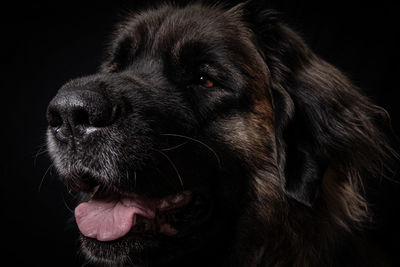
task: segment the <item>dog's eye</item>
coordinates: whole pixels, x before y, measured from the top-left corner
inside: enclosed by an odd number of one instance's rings
[[[205,76],[200,76],[199,79],[199,84],[203,86],[203,87],[210,88],[214,87],[214,82],[212,80]]]

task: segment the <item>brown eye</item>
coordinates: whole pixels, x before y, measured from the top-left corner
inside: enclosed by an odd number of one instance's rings
[[[211,88],[214,87],[214,82],[207,77],[205,76],[200,76],[199,80],[199,84],[207,88]]]

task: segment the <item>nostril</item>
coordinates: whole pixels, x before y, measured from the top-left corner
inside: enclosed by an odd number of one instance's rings
[[[49,109],[47,113],[47,119],[50,127],[57,128],[62,126],[63,122],[63,120],[60,114],[57,110]]]
[[[121,106],[117,105],[115,105],[112,110],[111,119],[111,123],[114,123],[116,119],[117,120],[121,115],[122,111]]]

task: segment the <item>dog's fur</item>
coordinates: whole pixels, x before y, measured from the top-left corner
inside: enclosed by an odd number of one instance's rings
[[[380,176],[392,151],[376,123],[386,116],[382,109],[374,105],[338,70],[314,54],[297,34],[280,21],[276,13],[258,8],[252,1],[230,8],[192,4],[182,8],[168,5],[133,14],[118,26],[100,71],[95,75],[74,80],[64,85],[58,94],[66,94],[75,89],[99,91],[111,102],[122,107],[118,119],[110,126],[100,129],[89,139],[72,148],[57,141],[50,126],[48,137],[50,153],[63,181],[75,190],[82,191],[81,171],[89,172],[102,186],[154,196],[160,196],[175,192],[182,184],[187,189],[201,192],[209,198],[210,213],[201,225],[194,225],[190,236],[180,239],[125,240],[107,243],[82,238],[82,250],[89,260],[102,264],[123,264],[205,266],[379,266],[362,237],[363,227],[371,218],[363,192],[363,177]],[[163,167],[162,159],[156,149],[173,147],[165,152],[174,168]],[[211,89],[198,83],[198,76],[206,76],[215,83]]]

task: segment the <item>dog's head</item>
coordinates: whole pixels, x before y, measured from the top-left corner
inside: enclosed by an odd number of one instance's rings
[[[359,172],[374,170],[383,152],[380,134],[373,122],[380,110],[369,103],[340,72],[314,55],[297,35],[279,21],[273,12],[259,10],[248,3],[230,9],[197,4],[176,8],[168,5],[132,15],[118,27],[109,48],[109,54],[97,74],[73,80],[63,86],[48,107],[48,149],[61,178],[69,188],[82,193],[82,202],[75,210],[75,217],[82,236],[82,250],[90,260],[103,263],[161,263],[178,261],[217,253],[222,258],[238,250],[241,258],[250,253],[252,259],[258,260],[259,251],[253,248],[265,248],[265,240],[278,237],[271,230],[280,229],[290,221],[289,211],[294,207],[306,212],[310,211],[331,218],[347,230],[366,216],[365,203],[359,192]]]

